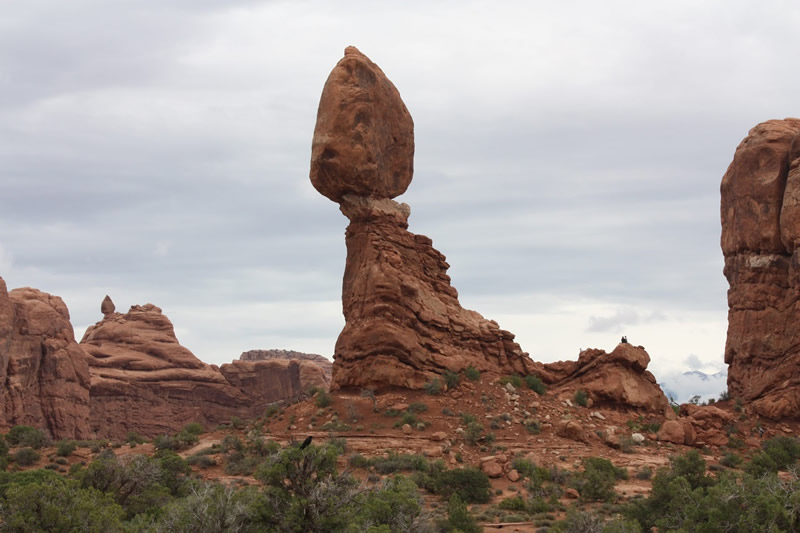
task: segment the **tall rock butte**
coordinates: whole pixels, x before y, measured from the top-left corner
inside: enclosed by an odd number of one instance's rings
[[[408,232],[409,206],[391,200],[405,191],[412,180],[414,148],[413,121],[398,92],[380,68],[354,47],[348,47],[328,78],[322,92],[313,139],[310,178],[318,192],[338,203],[343,214],[349,219],[346,235],[347,256],[343,284],[343,311],[346,323],[336,342],[331,388],[367,387],[380,388],[395,386],[418,389],[446,370],[459,371],[471,365],[480,370],[527,374],[535,368],[532,361],[514,340],[514,335],[477,313],[460,307],[456,289],[450,284],[445,257],[433,248],[430,238]]]
[[[724,273],[730,285],[728,293],[729,313],[725,360],[728,365],[728,390],[731,395],[748,403],[761,415],[774,419],[799,416],[800,410],[800,271],[800,142],[800,119],[788,118],[784,120],[771,120],[755,126],[739,145],[721,184],[721,245],[725,260]]]

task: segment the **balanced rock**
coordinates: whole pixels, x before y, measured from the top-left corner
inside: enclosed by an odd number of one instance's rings
[[[395,386],[418,389],[446,370],[459,371],[471,365],[479,370],[526,374],[534,365],[509,332],[501,329],[498,324],[460,306],[457,291],[450,284],[445,257],[433,248],[430,238],[407,231],[410,208],[391,199],[405,191],[413,177],[413,122],[396,89],[377,66],[357,50],[350,46],[327,80],[321,98],[312,148],[311,182],[319,192],[340,204],[340,208],[350,222],[346,232],[347,257],[343,285],[343,308],[346,324],[336,343],[331,388],[362,387],[377,388]]]
[[[115,311],[115,306],[113,302],[110,297],[106,295],[101,304],[101,313],[105,316],[112,315]]]
[[[396,88],[379,67],[354,47],[347,47],[343,58],[338,62],[325,83],[320,101],[312,145],[311,180],[315,188],[323,195],[339,203],[346,194],[375,198],[393,198],[405,192],[412,179],[414,150],[413,121]]]
[[[16,425],[30,425],[44,430],[54,439],[90,438],[88,419],[90,406],[89,388],[90,382],[87,355],[75,340],[68,310],[61,298],[30,288],[21,288],[8,292],[4,280],[0,277],[0,380],[3,384],[0,394],[0,429],[7,429]]]
[[[725,259],[724,273],[730,285],[728,296],[729,313],[725,360],[728,365],[728,390],[731,396],[751,405],[755,412],[772,419],[794,416],[800,411],[800,331],[797,327],[800,318],[800,164],[800,119],[769,120],[754,127],[736,149],[733,160],[722,179],[721,196],[722,249]]]
[[[536,363],[536,372],[544,382],[550,384],[554,393],[581,389],[586,392],[595,405],[603,403],[629,407],[654,413],[669,419],[675,418],[675,414],[652,373],[646,370],[651,358],[643,347],[621,342],[611,353],[596,349],[588,349],[581,352],[577,361],[562,361],[546,364]]]

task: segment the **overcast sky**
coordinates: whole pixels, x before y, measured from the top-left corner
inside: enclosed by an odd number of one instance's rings
[[[134,304],[155,303],[173,320],[180,341],[206,362],[223,364],[254,348],[284,348],[330,355],[343,322],[340,301],[346,219],[308,180],[311,139],[322,85],[347,45],[354,45],[381,66],[399,90],[416,122],[416,174],[403,200],[411,205],[410,231],[430,236],[452,266],[450,273],[464,305],[500,322],[536,360],[575,359],[581,347],[613,348],[622,334],[649,351],[657,378],[680,369],[721,369],[727,319],[726,289],[719,240],[719,182],[740,140],[759,122],[798,114],[800,5],[795,2],[680,1],[662,2],[404,1],[368,2],[185,0],[177,1],[30,0],[4,3],[0,24],[0,270],[9,287],[32,286],[65,298],[78,336],[100,317],[100,302],[108,293],[122,313]]]

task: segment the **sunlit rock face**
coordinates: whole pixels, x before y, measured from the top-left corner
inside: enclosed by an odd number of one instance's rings
[[[730,395],[748,403],[761,415],[774,419],[797,416],[800,411],[800,261],[798,246],[800,235],[800,119],[769,120],[754,127],[739,145],[721,184],[722,249],[725,259],[724,273],[730,285],[728,293],[729,315],[725,360],[728,365],[728,387]]]
[[[460,306],[457,291],[450,284],[445,257],[433,248],[430,238],[407,231],[410,208],[391,199],[406,191],[413,174],[413,121],[398,92],[379,67],[353,47],[348,47],[326,82],[321,97],[312,148],[310,181],[321,194],[338,203],[350,222],[346,231],[347,257],[343,285],[343,308],[346,324],[336,343],[331,388],[364,387],[378,388],[396,386],[418,389],[446,370],[460,371],[470,365],[480,370],[527,374],[534,364],[515,341],[513,334],[500,328],[498,324]]]

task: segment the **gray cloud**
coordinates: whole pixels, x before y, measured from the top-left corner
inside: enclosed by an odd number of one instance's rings
[[[800,40],[794,28],[800,9],[790,4],[749,5],[743,2],[674,2],[664,7],[646,4],[570,2],[544,7],[529,3],[366,3],[219,1],[153,3],[82,1],[68,3],[37,1],[7,5],[0,26],[0,273],[11,286],[32,285],[65,297],[76,325],[92,323],[105,292],[126,305],[151,301],[163,307],[199,355],[220,362],[267,342],[309,343],[329,354],[342,319],[336,303],[341,289],[346,219],[311,187],[307,178],[311,136],[322,83],[348,43],[357,45],[385,70],[404,96],[416,123],[416,176],[404,200],[412,205],[411,230],[429,235],[451,263],[453,281],[465,300],[508,302],[508,314],[533,313],[524,294],[552,294],[554,307],[578,300],[599,302],[608,314],[593,312],[576,319],[573,329],[600,332],[648,321],[647,308],[725,317],[725,287],[719,243],[719,181],[740,139],[759,121],[794,114],[800,73],[786,68]],[[276,320],[281,307],[320,309],[307,324]],[[723,338],[716,353],[699,354],[704,361],[722,357]],[[577,351],[572,340],[565,334],[564,354]]]

